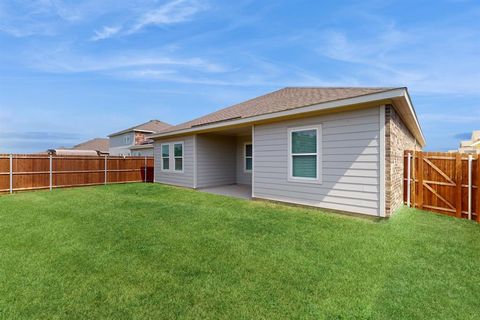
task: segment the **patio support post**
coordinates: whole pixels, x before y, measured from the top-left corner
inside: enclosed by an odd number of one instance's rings
[[[13,192],[13,156],[14,155],[10,154],[9,159],[9,191],[11,195]]]

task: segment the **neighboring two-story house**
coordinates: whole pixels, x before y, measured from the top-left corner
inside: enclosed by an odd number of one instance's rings
[[[462,141],[460,142],[460,146],[458,150],[458,152],[463,153],[475,153],[480,154],[480,130],[476,130],[478,131],[473,131],[472,134],[471,139],[467,141]]]
[[[157,133],[167,129],[171,127],[171,125],[158,120],[152,120],[145,123],[120,131],[109,135],[109,154],[113,156],[123,155],[126,156],[153,156],[153,145],[152,140],[146,138],[146,135]]]

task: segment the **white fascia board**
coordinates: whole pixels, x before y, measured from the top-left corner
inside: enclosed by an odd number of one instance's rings
[[[254,123],[260,121],[277,118],[293,115],[311,112],[328,110],[353,105],[402,97],[409,101],[408,95],[406,92],[406,88],[396,88],[388,91],[339,100],[331,101],[309,106],[271,113],[228,121],[224,121],[216,123],[204,125],[192,128],[188,128],[170,132],[148,135],[147,138],[155,139],[178,135],[182,135],[196,132],[206,130],[238,125]],[[413,109],[410,102],[408,102],[412,113]],[[415,118],[416,118],[414,111],[413,114]]]

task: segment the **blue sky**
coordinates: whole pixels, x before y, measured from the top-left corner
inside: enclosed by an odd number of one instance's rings
[[[217,1],[210,0],[136,1],[72,1],[48,0],[14,1],[2,0],[0,4],[0,153],[19,152],[34,152],[60,146],[70,146],[90,138],[102,136],[151,119],[157,119],[176,124],[285,86],[408,86],[430,150],[452,149],[474,129],[480,129],[480,5],[478,1],[445,0],[427,1]]]

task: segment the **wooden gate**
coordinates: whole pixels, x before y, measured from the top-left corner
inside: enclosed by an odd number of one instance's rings
[[[406,204],[416,208],[423,209],[461,218],[474,219],[480,223],[480,190],[479,186],[480,172],[480,163],[478,155],[472,155],[457,153],[427,152],[412,151],[405,151],[404,162],[404,200]]]

